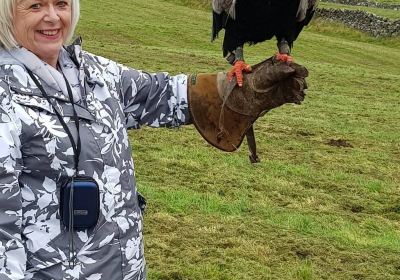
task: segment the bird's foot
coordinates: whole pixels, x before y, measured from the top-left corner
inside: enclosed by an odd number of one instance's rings
[[[284,53],[278,53],[275,55],[275,59],[278,61],[282,61],[288,63],[286,64],[290,64],[294,61],[293,57],[288,54]]]
[[[229,81],[233,81],[231,80],[236,76],[237,83],[239,87],[242,87],[243,85],[243,73],[248,73],[252,71],[251,66],[247,64],[243,61],[241,60],[239,60],[235,62],[232,69],[228,72],[227,77]]]

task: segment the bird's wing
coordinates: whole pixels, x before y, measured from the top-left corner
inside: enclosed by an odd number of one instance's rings
[[[212,1],[213,13],[212,36],[211,41],[212,39],[212,41],[217,38],[219,31],[223,29],[226,25],[229,18],[235,19],[235,5],[237,0],[214,0]]]
[[[313,12],[315,11],[318,4],[318,0],[300,0],[298,9],[296,17],[297,21],[299,22],[303,21],[306,17],[308,11]]]
[[[235,5],[237,0],[213,0],[212,3],[213,11],[218,14],[220,14],[224,12],[228,14],[230,17],[234,19],[235,17]]]

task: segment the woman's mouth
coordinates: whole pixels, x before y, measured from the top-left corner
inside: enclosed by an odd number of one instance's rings
[[[57,30],[39,30],[36,32],[40,33],[40,34],[50,38],[58,37],[57,36],[59,33],[60,29],[55,29]]]

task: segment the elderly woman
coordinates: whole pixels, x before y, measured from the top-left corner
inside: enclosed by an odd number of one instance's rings
[[[227,126],[216,138],[207,130],[210,123],[221,128],[221,100],[219,96],[227,87],[226,82],[217,75],[206,74],[190,77],[183,75],[171,76],[166,73],[149,74],[123,66],[112,61],[83,51],[79,39],[69,46],[64,45],[72,36],[79,17],[79,0],[1,0],[0,5],[0,279],[82,279],[95,280],[146,279],[146,271],[143,253],[142,216],[145,201],[136,190],[134,167],[127,136],[127,128],[138,128],[142,125],[157,127],[174,127],[194,121],[204,138],[218,146],[222,135],[233,126]],[[255,114],[294,100],[286,98],[304,92],[303,88],[294,90],[285,90],[286,97],[272,103],[265,104],[256,110]],[[225,107],[224,119],[234,118],[240,125],[239,114]],[[201,116],[209,107],[216,112],[213,121]],[[289,74],[273,78],[275,84],[300,71],[294,70]],[[256,118],[245,116],[247,123],[238,126],[247,129]],[[262,71],[256,76],[262,82]],[[191,95],[191,102],[189,114],[188,99]],[[254,93],[250,88],[246,94]],[[304,75],[297,79],[303,81]]]

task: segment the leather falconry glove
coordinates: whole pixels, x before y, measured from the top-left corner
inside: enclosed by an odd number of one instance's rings
[[[245,135],[254,122],[261,116],[270,110],[286,103],[293,103],[300,104],[304,99],[307,86],[305,79],[308,75],[307,68],[293,62],[289,65],[285,62],[277,62],[270,58],[252,67],[252,72],[243,74],[243,86],[239,87],[235,81],[229,82],[226,78],[226,74],[222,72],[213,74],[199,74],[190,76],[188,85],[189,107],[193,122],[196,128],[205,139],[212,145],[224,151],[231,152],[236,150],[241,144]]]

